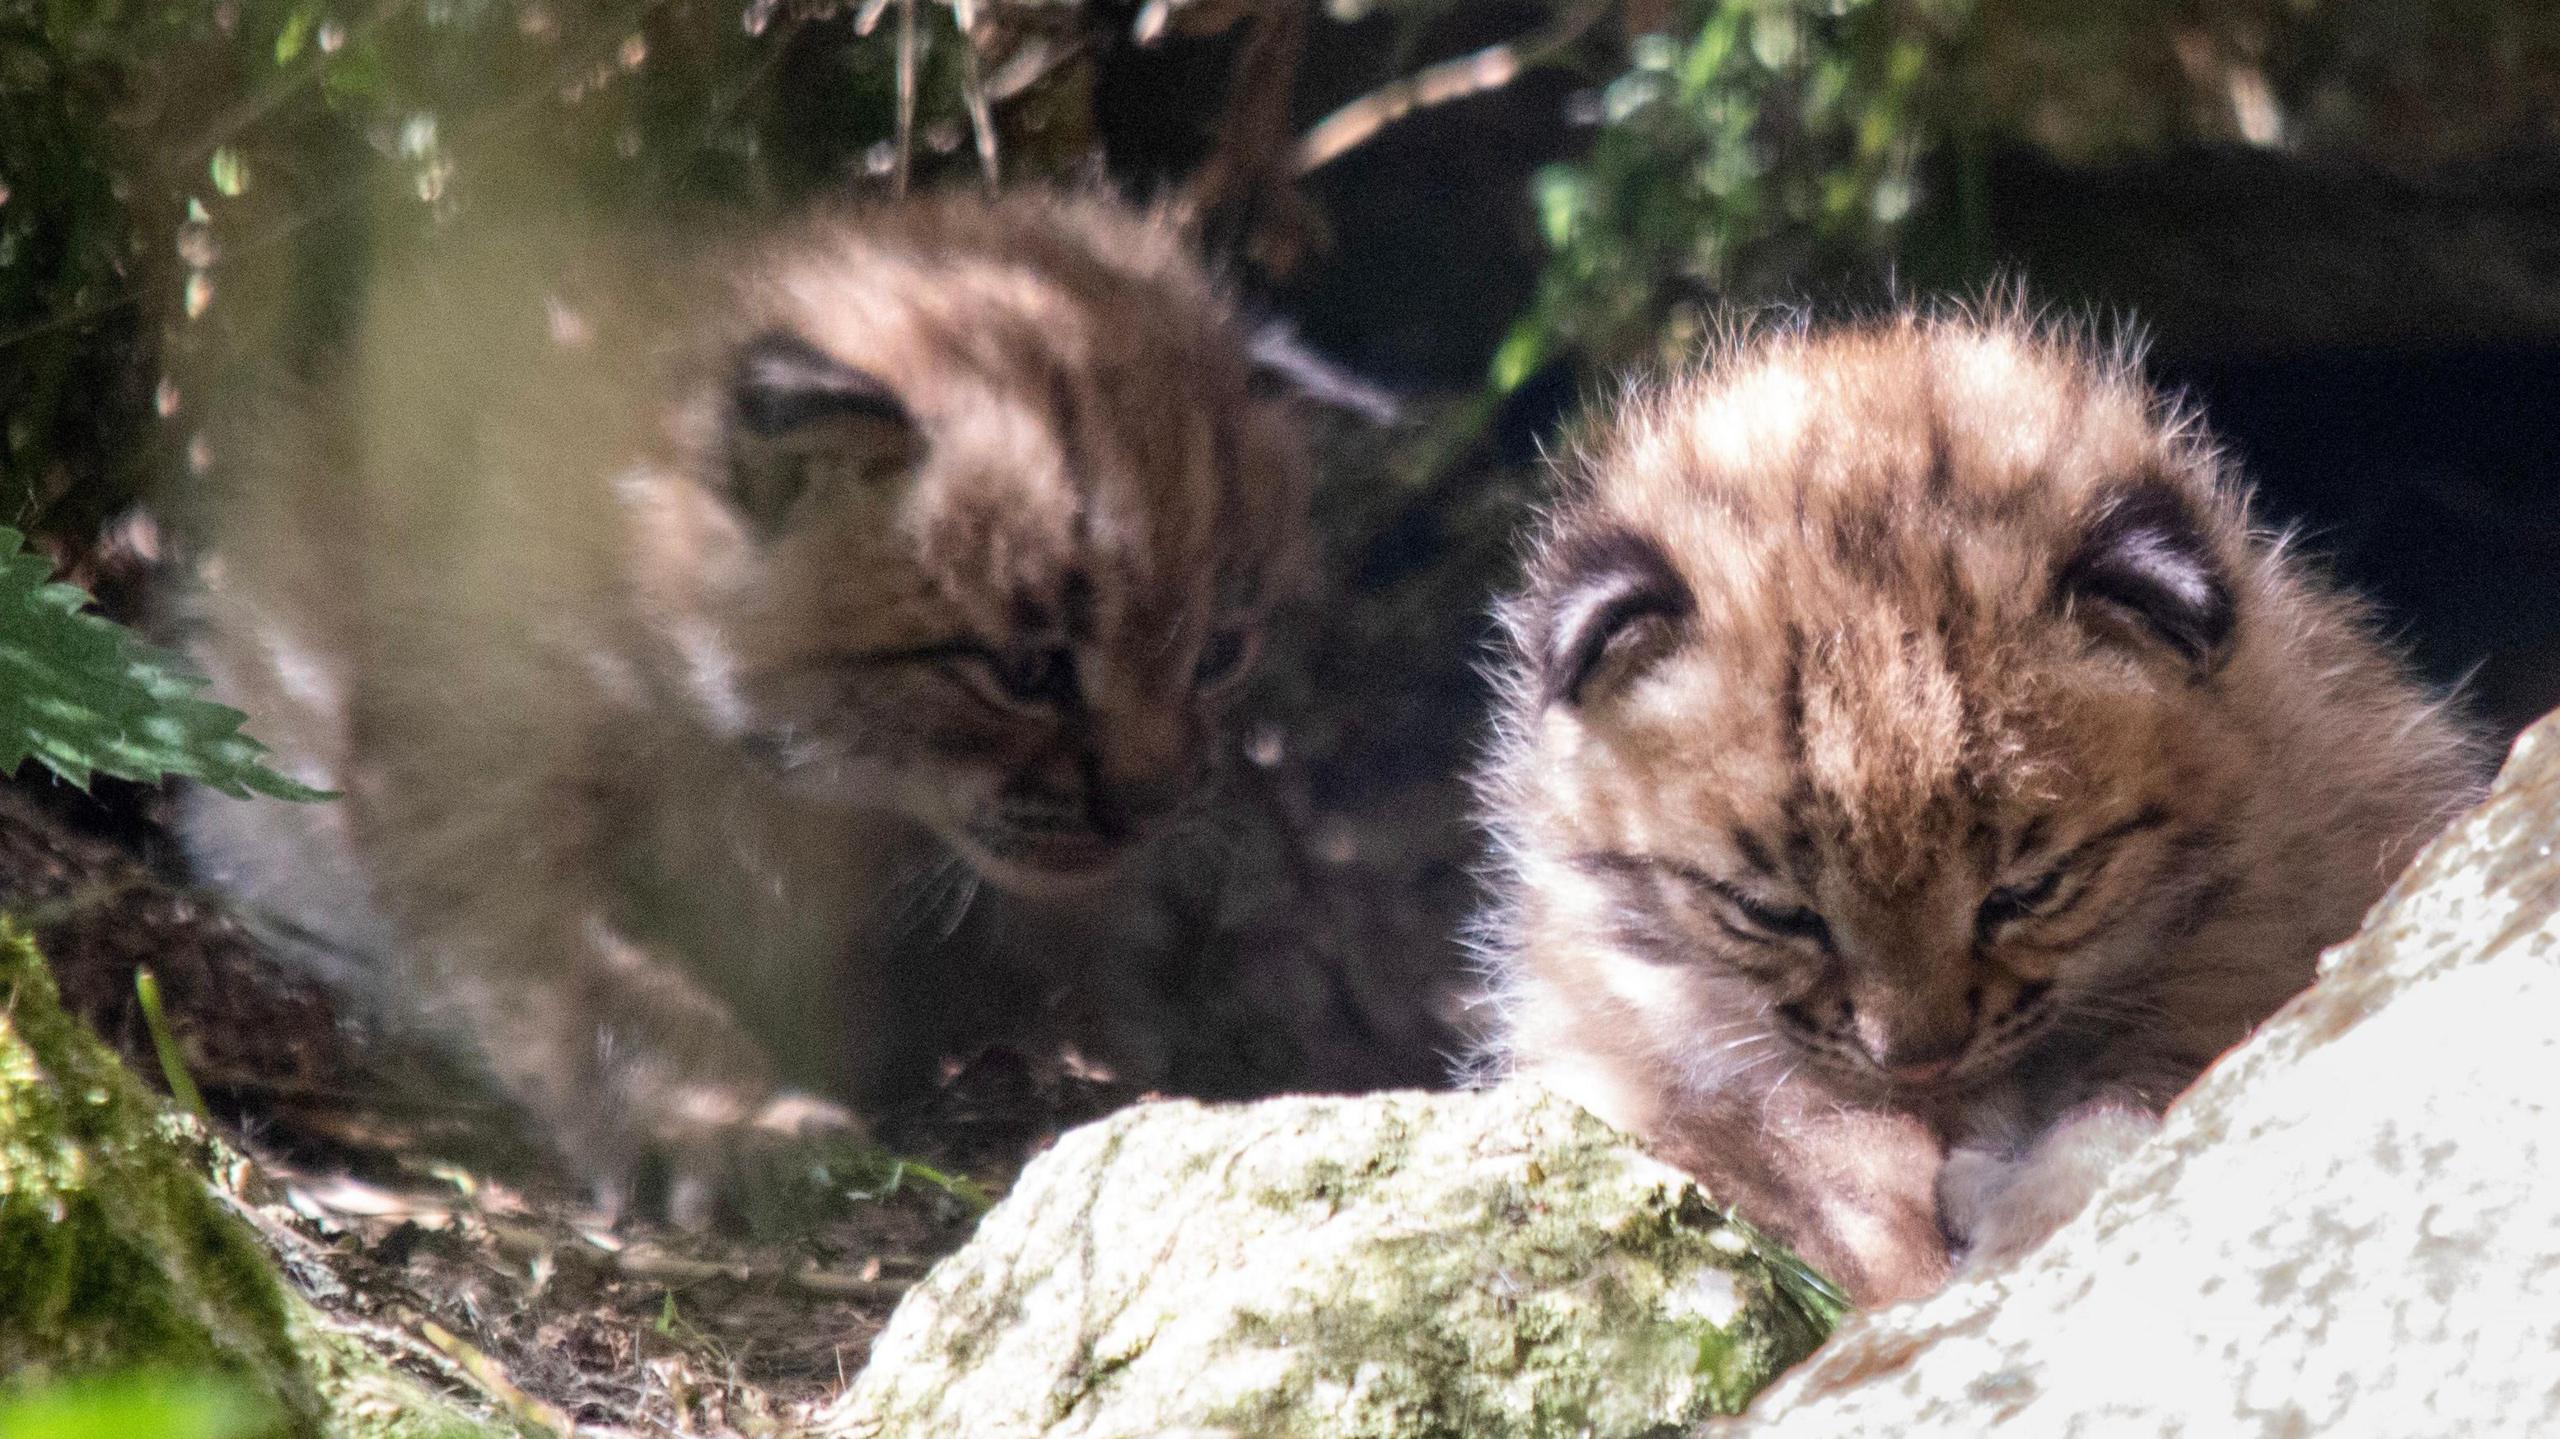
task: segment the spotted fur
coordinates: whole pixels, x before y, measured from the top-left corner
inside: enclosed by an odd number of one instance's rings
[[[2075,1114],[2151,1114],[2311,977],[2317,950],[2347,934],[2415,846],[2472,793],[2476,758],[2456,727],[2376,638],[2365,612],[2252,522],[2246,497],[2192,418],[2145,387],[2129,355],[1996,311],[1901,314],[1870,323],[1741,335],[1698,372],[1626,398],[1573,460],[1570,490],[1543,525],[1506,619],[1500,730],[1478,788],[1498,845],[1497,906],[1483,927],[1495,1031],[1487,1068],[1530,1074],[1660,1145],[1870,1300],[1927,1291],[1966,1248],[2015,1253],[2078,1203],[2036,1180],[2090,1169],[2047,1144]],[[1939,1157],[1961,1155],[1962,1194],[1941,1193]]]
[[[346,796],[316,808],[195,797],[186,827],[198,863],[251,903],[359,956],[401,1012],[430,1014],[466,1036],[576,1162],[616,1186],[655,1153],[676,1162],[679,1209],[701,1210],[726,1176],[738,1136],[774,1115],[831,1112],[777,1099],[789,1083],[856,1104],[909,1079],[982,948],[1010,949],[1044,977],[1143,928],[1105,900],[1200,779],[1219,719],[1275,602],[1297,582],[1307,473],[1287,417],[1253,385],[1248,338],[1172,226],[1094,196],[1027,192],[994,202],[956,196],[829,215],[683,255],[557,221],[466,222],[424,263],[377,284],[351,353],[304,402],[221,435],[195,652],[296,774]]]

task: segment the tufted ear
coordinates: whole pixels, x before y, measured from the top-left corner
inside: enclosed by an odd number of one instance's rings
[[[1627,528],[1613,528],[1566,535],[1537,556],[1520,636],[1528,658],[1537,665],[1543,702],[1581,706],[1616,666],[1615,661],[1646,649],[1644,641],[1668,636],[1695,611],[1695,598],[1658,542]]]
[[[902,402],[882,380],[833,359],[795,334],[777,330],[760,334],[740,347],[730,375],[727,498],[759,533],[774,533],[804,496],[825,482],[867,483],[908,470],[922,454],[923,438]]]
[[[2103,496],[2057,576],[2057,598],[2067,605],[2093,605],[2132,621],[2202,671],[2218,663],[2235,630],[2236,614],[2232,591],[2207,533],[2188,498],[2169,482],[2152,477],[2114,489]]]

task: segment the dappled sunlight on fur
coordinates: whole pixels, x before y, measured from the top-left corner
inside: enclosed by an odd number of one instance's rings
[[[1926,1291],[1972,1246],[1999,1258],[2029,1246],[2076,1207],[2112,1155],[2208,1062],[2311,980],[2316,951],[2346,934],[2415,846],[2473,791],[2475,759],[2458,729],[2375,638],[2362,608],[2251,524],[2245,497],[2193,420],[2142,383],[2131,350],[2033,321],[2016,302],[1846,325],[1737,331],[1697,372],[1630,396],[1572,462],[1571,486],[1530,553],[1526,591],[1507,605],[1500,737],[1479,789],[1498,842],[1498,907],[1484,925],[1494,1070],[1540,1078],[1649,1138],[1870,1300]],[[1941,1204],[1941,1162],[1961,1192]]]

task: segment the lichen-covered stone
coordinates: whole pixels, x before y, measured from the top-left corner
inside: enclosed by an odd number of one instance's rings
[[[78,1022],[63,1013],[43,961],[24,937],[0,924],[0,1384],[14,1389],[129,1370],[224,1376],[273,1409],[279,1435],[376,1439],[497,1439],[517,1431],[481,1421],[386,1368],[284,1289],[250,1229],[225,1209],[194,1166],[209,1144],[192,1125],[169,1115]]]
[[[1731,1429],[1737,1435],[2207,1435],[2237,1439],[2356,1436],[2560,1434],[2560,999],[2560,716],[2527,733],[2487,802],[2423,853],[2354,939],[2325,956],[2322,980],[2205,1077],[2080,1218],[2012,1270],[1916,1306],[1864,1316]]]
[[[1420,1439],[1424,1436],[1636,1436],[1734,1407],[1818,1342],[1838,1312],[1836,1296],[1792,1260],[1717,1212],[1692,1183],[1567,1103],[1523,1088],[1488,1093],[1273,1100],[1244,1106],[1150,1103],[1070,1134],[1034,1163],[972,1241],[909,1295],[874,1348],[871,1365],[819,1426],[840,1439],[969,1435],[977,1439],[1192,1435]]]

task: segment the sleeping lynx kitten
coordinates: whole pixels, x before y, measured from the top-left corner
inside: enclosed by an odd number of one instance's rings
[[[1546,523],[1508,621],[1504,724],[1480,788],[1505,862],[1488,944],[1502,1026],[1497,1056],[1652,1141],[1867,1302],[1927,1292],[1967,1253],[1986,1263],[2028,1248],[2080,1207],[2106,1166],[2203,1067],[2312,979],[2315,953],[2348,933],[2411,851],[2473,788],[2471,754],[2347,600],[2251,525],[2244,498],[2192,421],[2148,392],[2129,363],[2015,318],[1906,315],[1868,326],[1752,337],[1694,375],[1627,402],[1576,463],[1577,487]]]
[[[1301,544],[1305,464],[1279,413],[1252,393],[1239,324],[1169,226],[1092,197],[1024,193],[998,202],[952,197],[836,216],[690,261],[646,261],[628,241],[493,226],[456,236],[436,264],[378,283],[349,360],[307,403],[226,440],[196,615],[200,659],[300,777],[346,796],[311,808],[195,796],[185,829],[204,870],[389,977],[398,1003],[448,1020],[610,1196],[663,1160],[679,1218],[701,1218],[760,1135],[853,1122],[812,1090],[858,1105],[920,1070],[980,950],[1056,968],[1125,939],[1111,889],[1193,786]]]

